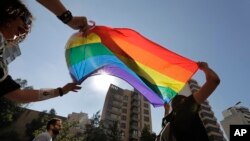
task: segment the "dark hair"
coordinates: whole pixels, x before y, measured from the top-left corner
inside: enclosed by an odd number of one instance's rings
[[[19,18],[26,24],[27,28],[27,32],[24,34],[17,36],[14,40],[10,40],[8,41],[13,43],[11,44],[17,44],[23,41],[26,37],[30,30],[32,22],[32,15],[26,6],[19,0],[0,0],[0,27],[3,28],[9,24],[9,23],[18,19]]]
[[[27,20],[27,16],[30,19],[32,18],[32,15],[26,6],[19,0],[0,0],[0,26],[6,25],[8,23],[18,18],[19,17],[23,19]],[[32,21],[30,20],[30,23],[25,23],[27,24],[31,24]]]
[[[179,105],[184,102],[184,100],[188,97],[181,95],[176,95],[171,102],[171,105],[173,109],[177,109],[178,105]]]
[[[53,118],[47,122],[46,130],[47,129],[48,131],[50,129],[50,125],[54,125],[58,122],[56,121],[61,121],[61,119],[57,118]]]

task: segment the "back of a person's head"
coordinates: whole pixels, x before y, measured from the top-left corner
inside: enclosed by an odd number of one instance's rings
[[[178,95],[180,94],[176,95],[173,99],[172,98],[171,105],[173,109],[177,109],[178,105],[179,105],[184,102],[184,101],[187,97],[183,95]]]
[[[50,129],[50,125],[54,125],[58,122],[56,121],[61,121],[61,119],[57,118],[53,118],[51,119],[47,122],[47,124],[46,129],[49,130]]]

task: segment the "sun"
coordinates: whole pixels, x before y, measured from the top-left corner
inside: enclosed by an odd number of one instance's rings
[[[92,76],[92,84],[95,86],[93,87],[97,89],[95,90],[103,91],[107,91],[111,83],[114,84],[116,82],[115,77],[107,74],[102,74],[100,75]]]

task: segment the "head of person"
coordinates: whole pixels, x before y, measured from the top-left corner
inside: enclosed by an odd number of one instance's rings
[[[1,0],[0,3],[0,31],[9,43],[10,42],[17,44],[24,40],[24,39],[29,32],[31,27],[32,21],[32,15],[25,5],[19,0]]]
[[[178,95],[180,94],[177,95],[173,98],[171,102],[171,106],[173,110],[178,109],[179,105],[181,105],[183,102],[184,104],[184,102],[187,97],[183,95]]]
[[[53,118],[47,122],[47,127],[46,125],[47,131],[51,131],[53,134],[54,135],[60,134],[59,133],[62,127],[62,120],[58,118]]]

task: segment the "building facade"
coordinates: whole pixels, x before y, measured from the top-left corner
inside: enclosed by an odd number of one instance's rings
[[[68,115],[67,121],[70,122],[77,122],[77,123],[74,127],[70,129],[70,133],[75,135],[80,133],[84,133],[85,127],[85,125],[90,123],[90,119],[88,118],[88,114],[86,113],[81,113],[83,112],[77,113],[73,112],[73,113]]]
[[[221,122],[221,124],[228,138],[230,137],[230,132],[229,134],[230,126],[231,125],[246,125],[246,124],[250,125],[250,112],[248,108],[247,107],[239,106],[236,105],[227,109],[222,112],[223,114],[224,119]]]
[[[131,91],[122,89],[112,84],[111,84],[108,90],[105,101],[102,113],[102,117],[101,118],[106,128],[114,123],[114,121],[118,121],[119,125],[119,129],[121,129],[122,133],[122,141],[139,141],[139,138],[142,130],[146,125],[149,129],[151,133],[152,131],[151,110],[149,102],[140,94],[136,91]]]
[[[213,112],[211,107],[208,101],[206,99],[206,101],[202,103],[200,108],[199,115],[205,127],[208,134],[209,139],[212,141],[224,141],[226,140],[220,127],[219,122],[218,124],[217,119],[214,115],[214,112]],[[200,88],[196,80],[191,79],[187,84],[183,90],[182,90],[180,94],[188,96],[189,95],[193,94],[199,90]]]
[[[17,120],[13,121],[13,123],[9,125],[9,127],[3,130],[1,130],[1,133],[9,132],[10,131],[17,134],[13,134],[13,135],[18,137],[21,141],[25,141],[29,140],[29,138],[26,133],[27,128],[27,124],[33,123],[31,122],[34,120],[40,119],[38,118],[45,115],[49,116],[49,114],[44,111],[45,112],[42,112],[34,110],[23,108],[23,112],[21,114],[18,118]],[[68,118],[60,116],[58,115],[56,115],[53,117],[59,118],[64,121]],[[1,141],[11,141],[7,138],[2,138],[1,136]]]

